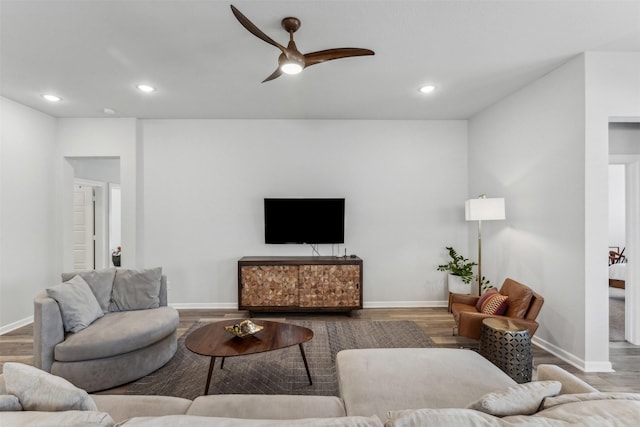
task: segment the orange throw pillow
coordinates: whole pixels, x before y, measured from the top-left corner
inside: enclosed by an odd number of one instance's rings
[[[481,312],[485,314],[498,315],[502,315],[506,312],[508,304],[508,297],[500,294],[495,294],[486,299],[482,306]]]
[[[476,304],[476,310],[480,312],[482,311],[482,307],[486,300],[492,295],[498,294],[498,290],[495,287],[488,289],[478,300]]]

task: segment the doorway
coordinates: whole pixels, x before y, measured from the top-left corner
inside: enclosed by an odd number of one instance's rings
[[[608,263],[609,279],[608,283],[609,303],[609,342],[615,342],[625,341],[625,321],[626,277],[627,260],[626,251],[626,165],[610,163],[609,168],[609,242]]]
[[[73,171],[73,195],[70,201],[72,205],[71,234],[71,267],[74,271],[98,269],[114,267],[112,253],[120,245],[119,238],[121,231],[119,190],[120,186],[120,158],[75,157],[66,159]],[[113,236],[117,236],[118,242],[115,242]]]
[[[640,122],[610,122],[609,127],[609,160],[610,168],[614,165],[619,165],[624,172],[618,182],[623,179],[624,193],[616,197],[623,199],[624,209],[623,218],[618,220],[623,222],[624,243],[625,249],[624,256],[625,266],[622,279],[624,284],[624,290],[610,290],[610,294],[617,291],[619,298],[623,298],[623,318],[621,322],[623,326],[623,337],[617,341],[626,341],[636,345],[640,343],[640,293],[637,288],[637,284],[640,283],[638,275],[638,256],[640,252]],[[609,193],[610,203],[615,191],[610,186]],[[612,321],[611,305],[610,303],[610,330]]]

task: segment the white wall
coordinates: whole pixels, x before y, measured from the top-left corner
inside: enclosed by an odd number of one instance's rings
[[[169,301],[177,305],[237,307],[237,260],[244,255],[311,255],[310,247],[298,245],[264,245],[263,198],[271,196],[321,197],[338,196],[346,198],[346,239],[339,251],[358,254],[364,261],[364,300],[366,306],[410,306],[444,304],[446,300],[445,274],[434,270],[445,258],[444,246],[453,245],[462,249],[466,246],[467,232],[462,206],[467,194],[467,130],[466,121],[356,121],[144,120],[143,124],[144,146],[144,257],[146,266],[162,265],[170,280]],[[331,245],[323,245],[320,254],[331,255]]]
[[[610,155],[617,155],[640,154],[640,118],[636,118],[637,122],[623,122],[625,123],[615,122],[609,124],[609,151]]]
[[[18,326],[33,317],[33,297],[56,279],[54,259],[56,244],[54,231],[56,214],[53,183],[56,123],[54,118],[4,98],[0,97],[0,274],[0,333]]]
[[[500,285],[507,276],[530,286],[546,299],[538,319],[540,324],[535,340],[578,366],[585,366],[585,258],[585,212],[584,85],[584,57],[578,57],[472,118],[469,124],[469,186],[471,198],[485,192],[490,197],[505,197],[507,220],[483,223],[483,272]],[[469,244],[472,249],[476,245],[477,233],[471,231]]]
[[[57,140],[58,152],[56,157],[57,195],[59,202],[60,217],[56,226],[58,233],[58,241],[62,242],[58,258],[58,264],[62,270],[68,271],[72,268],[71,251],[71,192],[73,180],[73,167],[67,158],[84,158],[89,157],[120,158],[121,193],[122,197],[122,244],[123,248],[122,267],[137,267],[137,227],[138,191],[139,185],[137,163],[137,119],[59,119]]]
[[[536,343],[585,371],[606,371],[611,369],[608,350],[608,305],[602,304],[608,297],[605,255],[608,245],[608,122],[640,116],[640,53],[588,53],[573,60],[472,118],[469,125],[470,143],[470,189],[472,197],[482,192],[492,196],[504,196],[507,201],[507,221],[493,223],[493,241],[487,243],[484,258],[494,254],[494,264],[485,266],[488,274],[501,277],[512,277],[530,285],[545,297],[545,304],[539,317],[541,325],[535,337]],[[640,315],[634,319],[636,330],[640,331]],[[471,234],[470,245],[475,244]],[[640,305],[639,294],[636,306]]]
[[[586,102],[585,163],[586,201],[585,205],[586,221],[586,247],[585,256],[586,272],[586,330],[588,338],[586,342],[586,359],[594,361],[608,359],[608,310],[602,310],[602,301],[608,297],[608,289],[601,284],[607,283],[608,277],[607,267],[601,262],[603,249],[608,245],[607,203],[608,191],[607,181],[609,157],[609,122],[617,121],[621,118],[640,118],[640,53],[599,53],[594,52],[585,54],[586,64]],[[635,307],[636,309],[626,311],[625,336],[636,344],[640,343],[640,316],[636,307],[640,307],[640,295],[633,283],[640,283],[640,263],[631,263],[627,269],[627,279],[626,308]],[[627,218],[636,220],[627,223],[627,256],[630,261],[639,258],[633,254],[640,249],[640,225],[637,219],[640,214],[638,210],[631,216],[627,209]],[[633,239],[628,238],[630,234],[635,235]],[[635,200],[640,198],[636,193]]]
[[[120,159],[116,158],[82,158],[68,158],[67,160],[72,166],[74,170],[74,177],[87,180],[96,181],[103,183],[111,183],[120,184]]]

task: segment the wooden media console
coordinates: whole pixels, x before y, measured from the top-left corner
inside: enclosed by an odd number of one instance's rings
[[[259,311],[285,311],[294,312],[323,311],[349,311],[362,308],[363,282],[363,260],[357,257],[332,257],[328,256],[306,257],[259,257],[251,256],[241,258],[238,262],[238,298],[240,310]]]

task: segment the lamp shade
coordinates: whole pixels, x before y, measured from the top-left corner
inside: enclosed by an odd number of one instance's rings
[[[505,220],[505,203],[504,198],[478,198],[476,199],[470,199],[465,201],[465,220],[469,221],[488,220]]]

